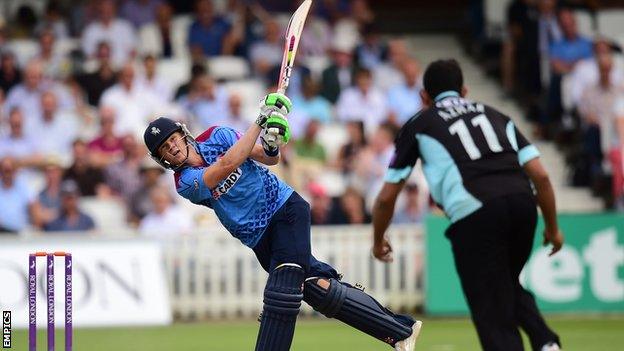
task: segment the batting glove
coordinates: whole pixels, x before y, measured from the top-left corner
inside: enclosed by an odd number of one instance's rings
[[[255,122],[261,127],[265,129],[267,121],[274,111],[275,112],[280,113],[283,119],[285,119],[285,117],[292,109],[292,104],[290,100],[286,95],[278,93],[270,93],[263,98],[260,103],[260,112],[259,116]]]

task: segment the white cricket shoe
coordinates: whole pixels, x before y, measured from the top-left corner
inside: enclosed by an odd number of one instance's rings
[[[407,338],[396,343],[394,347],[396,351],[411,351],[415,350],[415,345],[421,329],[422,325],[422,321],[416,321],[412,326],[412,334]]]
[[[561,351],[561,349],[557,343],[553,342],[547,344],[542,347],[541,351]]]

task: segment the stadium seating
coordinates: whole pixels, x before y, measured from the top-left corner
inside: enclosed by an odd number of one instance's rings
[[[615,38],[622,37],[622,33],[624,33],[624,10],[605,10],[597,12],[597,20],[599,33],[610,38]]]
[[[246,60],[240,57],[230,56],[219,56],[215,57],[207,58],[207,65],[210,73],[217,81],[232,80],[243,79],[249,76],[250,72],[249,66]]]

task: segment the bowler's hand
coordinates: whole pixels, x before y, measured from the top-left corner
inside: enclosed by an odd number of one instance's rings
[[[543,245],[545,246],[550,243],[552,245],[552,249],[548,256],[551,256],[556,253],[560,250],[564,243],[564,235],[560,230],[556,229],[548,229],[548,228],[544,230],[543,237],[544,235]]]
[[[381,242],[375,243],[372,249],[372,253],[375,258],[383,262],[393,262],[392,252],[392,248],[388,240],[384,237]]]

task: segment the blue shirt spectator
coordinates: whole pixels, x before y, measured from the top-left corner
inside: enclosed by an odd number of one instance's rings
[[[61,185],[61,213],[57,218],[44,226],[44,231],[85,231],[94,229],[95,225],[92,218],[78,209],[78,202],[80,194],[77,183],[72,180],[66,180]]]
[[[420,96],[420,91],[422,87],[420,83],[420,72],[419,67],[416,61],[410,59],[403,64],[402,70],[404,81],[403,83],[394,87],[389,90],[387,95],[389,108],[392,116],[398,124],[403,124],[410,118],[416,114],[422,107],[422,102]]]
[[[559,42],[551,43],[550,52],[551,59],[561,60],[566,63],[574,63],[582,59],[593,57],[593,45],[592,41],[586,38],[578,36],[572,39],[565,38]]]
[[[188,41],[191,52],[194,58],[199,58],[201,55],[206,56],[214,56],[223,54],[223,43],[226,36],[231,30],[231,24],[222,18],[214,15],[212,2],[208,0],[199,0],[196,6],[196,19],[190,27]]]
[[[0,160],[0,204],[2,204],[0,214],[0,232],[18,232],[26,228],[29,223],[29,216],[31,208],[35,202],[34,194],[30,191],[27,185],[23,182],[16,178],[17,168],[16,162],[13,158],[7,157]]]

